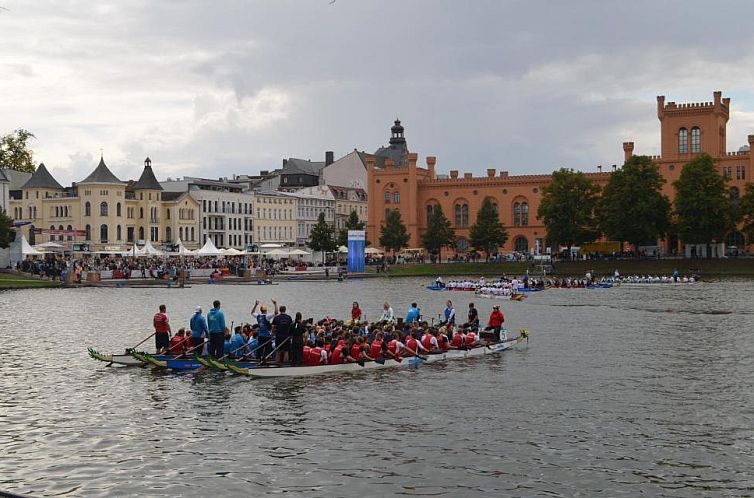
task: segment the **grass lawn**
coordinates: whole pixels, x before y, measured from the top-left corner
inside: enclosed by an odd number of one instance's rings
[[[754,258],[738,258],[734,259],[664,259],[656,260],[650,259],[598,261],[594,260],[556,263],[554,277],[574,276],[583,276],[589,270],[596,276],[612,275],[616,269],[623,275],[671,275],[676,268],[682,275],[696,273],[706,277],[733,277],[754,278]],[[527,271],[527,263],[517,262],[500,263],[458,263],[436,264],[408,264],[391,266],[385,276],[390,277],[427,277],[433,280],[438,276],[466,276],[474,278],[481,276],[521,275]],[[530,274],[536,274],[537,270],[532,270]],[[369,267],[370,272],[375,271]]]
[[[15,289],[38,288],[49,288],[58,287],[61,285],[60,281],[44,280],[28,277],[23,275],[6,273],[0,273],[0,289]]]

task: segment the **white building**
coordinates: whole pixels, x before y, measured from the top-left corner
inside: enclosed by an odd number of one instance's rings
[[[209,237],[217,247],[232,247],[238,249],[245,249],[247,245],[254,243],[254,225],[253,221],[254,201],[254,196],[252,192],[245,192],[242,185],[220,180],[189,177],[161,182],[163,189],[169,192],[188,192],[200,205],[200,236],[202,244]]]
[[[309,187],[287,194],[296,199],[297,203],[297,216],[296,245],[303,246],[308,243],[313,227],[317,224],[320,213],[324,214],[325,221],[332,227],[335,228],[335,199],[332,192],[328,186],[317,186]]]
[[[326,162],[326,166],[320,170],[320,175],[319,184],[352,188],[366,189],[367,185],[367,177],[365,153],[355,150],[333,162]]]

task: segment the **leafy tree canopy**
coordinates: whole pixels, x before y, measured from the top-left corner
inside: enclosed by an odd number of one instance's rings
[[[742,230],[747,239],[751,241],[754,236],[754,184],[749,182],[745,186],[745,190],[744,194],[740,199],[738,207],[738,213],[743,224]]]
[[[28,142],[32,139],[36,138],[32,133],[24,129],[18,129],[11,133],[0,137],[0,167],[20,171],[33,173],[36,169],[36,165],[33,160],[33,152],[29,147]]]
[[[313,251],[323,251],[323,261],[324,259],[324,253],[334,251],[337,247],[337,242],[334,237],[333,230],[330,225],[326,222],[324,213],[320,213],[318,219],[317,224],[312,228],[308,245]]]
[[[564,168],[552,173],[552,182],[542,189],[542,198],[536,215],[542,219],[547,231],[548,243],[555,246],[560,245],[570,247],[575,245],[594,241],[599,235],[597,219],[595,214],[599,196],[600,188],[590,180],[581,172],[574,172]]]
[[[9,247],[10,243],[15,239],[15,232],[11,229],[13,221],[6,213],[3,209],[0,209],[0,248],[4,249]]]
[[[439,204],[435,204],[428,219],[426,232],[421,236],[421,245],[430,252],[437,252],[441,261],[441,251],[442,247],[455,247],[455,232]]]
[[[683,166],[679,179],[672,184],[676,188],[675,205],[676,227],[679,235],[686,244],[707,244],[713,240],[720,242],[727,233],[735,227],[734,211],[728,193],[725,180],[717,171],[713,159],[707,154],[701,154],[690,162]]]
[[[648,241],[664,238],[670,228],[670,217],[671,205],[669,199],[660,191],[665,181],[657,167],[648,156],[632,156],[620,169],[612,173],[609,180],[602,193],[598,210],[601,230],[610,240],[627,241],[636,247]]]
[[[470,228],[470,243],[476,250],[485,252],[487,257],[499,247],[503,245],[508,239],[508,234],[506,229],[499,219],[499,214],[496,208],[490,199],[486,198],[477,214],[476,221],[474,225]]]
[[[410,237],[405,226],[402,221],[400,211],[396,210],[388,210],[385,223],[381,228],[381,234],[379,240],[379,244],[387,250],[396,252],[403,248],[408,246],[409,239]]]
[[[363,230],[365,227],[365,223],[359,219],[358,215],[355,211],[351,211],[348,219],[346,220],[345,227],[339,231],[338,236],[338,245],[347,246],[348,238],[348,230]]]

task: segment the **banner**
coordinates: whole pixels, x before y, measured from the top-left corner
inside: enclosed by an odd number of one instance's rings
[[[365,246],[366,238],[364,230],[348,230],[348,273],[363,273],[365,270]]]

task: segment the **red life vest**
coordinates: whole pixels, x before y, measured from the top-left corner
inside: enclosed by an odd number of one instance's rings
[[[411,337],[407,340],[406,345],[406,351],[405,356],[414,356],[414,352],[418,353],[417,348],[418,350],[418,342],[415,338]]]
[[[351,348],[350,353],[350,357],[358,361],[361,357],[361,353],[362,349],[361,350],[361,345],[357,344],[354,344]]]
[[[446,352],[449,348],[449,342],[447,337],[443,334],[442,334],[438,336],[438,344],[440,349]]]
[[[303,361],[304,359],[304,365],[309,366],[315,366],[321,364],[321,354],[323,349],[319,347],[311,348],[305,347],[304,350]]]
[[[422,338],[421,343],[424,348],[428,350],[433,350],[432,341],[433,336],[426,332]]]
[[[401,356],[400,355],[397,351],[397,346],[398,342],[396,339],[392,339],[388,344],[388,351],[389,351],[395,356],[390,356],[393,357],[398,358]]]
[[[451,342],[451,346],[457,348],[462,347],[464,343],[464,336],[460,333],[456,333],[453,337]]]
[[[476,334],[474,332],[470,332],[470,333],[466,335],[466,344],[470,346],[475,345]]]
[[[156,333],[168,333],[168,318],[166,314],[161,312],[154,314],[153,323]]]
[[[373,358],[383,358],[382,347],[383,340],[375,340],[371,343],[369,356]]]
[[[336,346],[333,352],[332,358],[330,363],[333,364],[342,364],[345,362],[342,354],[344,346],[340,345]]]
[[[173,336],[170,341],[168,351],[169,354],[183,354],[186,350],[186,338],[181,336]]]

